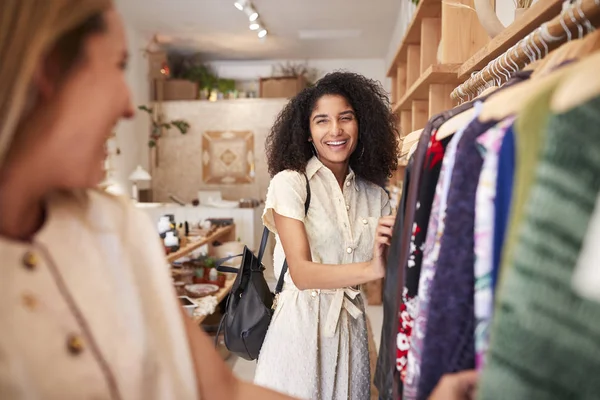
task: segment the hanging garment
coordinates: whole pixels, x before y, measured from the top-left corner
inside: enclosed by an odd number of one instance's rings
[[[398,337],[398,351],[397,359],[401,380],[405,382],[407,359],[410,346],[409,342],[411,337],[413,322],[416,315],[417,294],[425,241],[433,199],[445,150],[452,137],[448,137],[441,141],[436,139],[436,132],[434,131],[431,137],[426,154],[416,207],[414,223],[413,223],[409,253],[405,276],[405,282],[402,297],[402,304],[400,310],[400,321]]]
[[[413,327],[408,356],[407,373],[404,383],[403,399],[407,400],[416,399],[418,384],[420,377],[420,370],[423,340],[426,332],[426,324],[430,295],[430,288],[435,272],[435,264],[439,255],[440,239],[443,235],[447,196],[450,185],[450,180],[455,160],[457,145],[467,126],[464,127],[451,136],[443,159],[432,207],[423,255],[424,255],[418,290],[417,313]],[[481,109],[479,102],[474,104],[476,110],[474,118],[476,118]]]
[[[287,272],[283,291],[279,295],[276,308],[259,356],[255,378],[255,383],[301,399],[363,400],[370,398],[370,369],[364,305],[359,291],[352,288],[329,290],[298,290]],[[274,253],[275,274],[279,275],[285,256],[274,222],[273,213],[303,221],[310,245],[312,261],[326,264],[341,264],[367,261],[371,259],[375,232],[379,217],[391,214],[388,196],[382,188],[358,177],[350,170],[341,189],[332,172],[314,157],[307,164],[306,171],[311,190],[311,201],[308,213],[305,218],[306,183],[302,173],[288,170],[279,173],[272,179],[267,196],[263,220],[267,228],[276,234],[277,242]]]
[[[522,110],[515,122],[514,129],[516,136],[516,169],[514,179],[515,184],[511,206],[510,218],[503,251],[498,284],[502,286],[502,276],[511,266],[512,256],[518,235],[518,228],[521,224],[524,213],[524,207],[529,198],[530,190],[534,177],[536,166],[540,157],[541,148],[548,126],[548,121],[550,108],[549,103],[552,96],[563,75],[557,74],[555,78],[543,87]]]
[[[475,333],[476,368],[481,369],[484,363],[484,357],[487,350],[489,337],[489,326],[491,321],[494,301],[492,280],[493,268],[493,261],[495,205],[499,151],[505,134],[514,121],[514,116],[499,123],[477,138],[477,145],[483,159],[483,163],[476,192],[474,239],[475,262],[474,271],[475,276],[474,297],[474,310],[476,322]]]
[[[504,246],[506,232],[509,220],[513,191],[513,181],[515,165],[515,149],[514,124],[506,132],[498,156],[498,165],[496,187],[496,195],[494,201],[494,213],[493,254],[492,286],[494,289],[494,296],[496,292],[498,277],[501,261],[502,250]]]
[[[404,286],[404,271],[408,257],[411,232],[415,214],[418,190],[427,146],[433,130],[437,130],[444,122],[456,115],[472,107],[472,103],[467,103],[432,117],[422,132],[417,149],[413,156],[414,162],[411,174],[411,181],[409,187],[405,186],[403,192],[407,194],[405,212],[402,216],[398,215],[396,219],[396,226],[402,219],[402,229],[394,234],[392,238],[392,244],[388,258],[387,274],[391,271],[398,271],[398,280],[394,282],[387,275],[384,294],[384,317],[380,348],[376,371],[375,382],[379,390],[380,398],[387,400],[396,399],[402,396],[402,386],[397,367],[397,339],[400,322],[401,293]],[[397,252],[391,251],[399,243]],[[386,306],[388,299],[390,303]]]
[[[600,187],[600,96],[562,114],[550,117],[547,135],[526,210],[526,217],[520,231],[512,267],[507,273],[498,302],[493,324],[492,339],[483,376],[478,389],[480,399],[588,399],[597,398],[600,391],[600,324],[600,304],[580,297],[570,286],[573,274]]]
[[[429,123],[422,133],[415,152],[412,157],[413,163],[411,170],[410,185],[402,191],[407,195],[403,214],[397,213],[395,226],[397,235],[393,235],[386,271],[384,297],[384,317],[379,355],[376,370],[375,383],[379,391],[380,399],[395,399],[398,393],[402,393],[401,384],[395,365],[397,344],[398,314],[401,290],[404,280],[404,266],[408,257],[408,249],[410,233],[410,228],[414,219],[417,197],[417,190],[421,177],[423,164],[427,147],[433,126]],[[396,272],[397,280],[393,282],[387,271]]]
[[[600,303],[600,263],[597,261],[600,260],[600,246],[597,245],[600,243],[600,194],[596,200],[596,204],[594,210],[584,241],[574,274],[573,279],[573,288],[581,296]]]
[[[475,211],[475,198],[479,175],[483,163],[475,142],[476,138],[495,125],[497,121],[482,123],[475,119],[466,129],[458,145],[451,186],[449,190],[444,235],[442,239],[432,290],[421,367],[421,376],[418,388],[418,399],[427,399],[443,374],[471,369],[475,366],[473,297],[474,293],[474,240],[473,236]]]
[[[400,250],[401,244],[400,240],[392,240],[388,255],[388,262],[386,268],[386,276],[384,280],[383,301],[383,320],[380,346],[374,380],[374,384],[378,390],[380,399],[393,399],[393,386],[392,382],[397,378],[392,356],[396,346],[395,342],[390,343],[387,339],[392,326],[396,326],[395,321],[397,321],[395,306],[397,302],[397,281],[403,281],[402,275],[404,271],[398,267],[398,260],[400,256]],[[408,188],[410,187],[414,158],[411,157],[406,168],[403,184],[403,189],[395,220],[392,237],[396,238],[401,236],[408,194]],[[384,368],[385,364],[390,367]],[[396,260],[396,262],[389,262],[392,260]]]

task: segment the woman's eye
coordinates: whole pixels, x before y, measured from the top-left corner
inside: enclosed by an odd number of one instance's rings
[[[318,120],[317,123],[318,124],[326,123],[328,121],[326,120]]]

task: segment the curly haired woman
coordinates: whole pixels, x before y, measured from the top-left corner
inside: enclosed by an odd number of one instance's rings
[[[268,191],[263,219],[265,224],[277,237],[274,259],[276,275],[280,274],[284,258],[288,261],[290,275],[285,277],[285,287],[279,295],[276,309],[259,358],[255,382],[302,399],[344,399],[363,400],[370,397],[370,375],[365,308],[357,286],[383,277],[387,251],[394,221],[390,214],[389,198],[382,186],[397,166],[398,134],[386,94],[380,84],[357,74],[337,72],[325,76],[313,87],[306,89],[291,100],[278,117],[267,140],[266,148],[270,173],[273,177]],[[311,200],[306,217],[304,206],[307,196],[307,179],[311,193]]]

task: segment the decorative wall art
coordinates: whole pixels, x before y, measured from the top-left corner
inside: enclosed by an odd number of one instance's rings
[[[250,131],[207,131],[203,134],[202,144],[203,182],[206,184],[237,184],[252,183],[254,180],[254,134]]]

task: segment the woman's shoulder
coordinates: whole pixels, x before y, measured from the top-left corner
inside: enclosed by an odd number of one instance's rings
[[[136,208],[130,199],[124,196],[114,195],[104,191],[95,189],[89,189],[80,191],[59,194],[57,197],[59,204],[72,210],[75,215],[96,231],[117,231],[124,234],[130,230],[131,225],[137,226],[139,224],[150,223],[144,212]]]
[[[306,184],[304,174],[298,171],[288,169],[279,172],[271,178],[270,187],[290,186],[295,188],[304,187]]]

